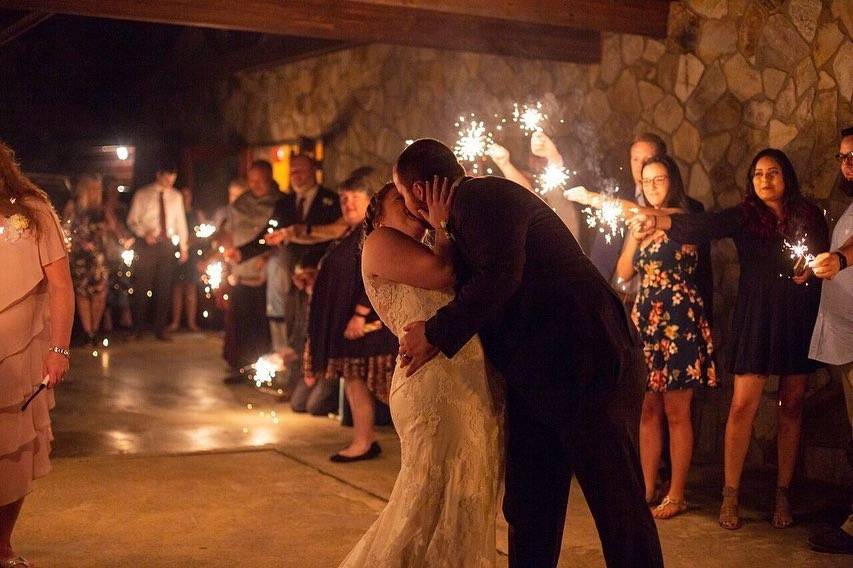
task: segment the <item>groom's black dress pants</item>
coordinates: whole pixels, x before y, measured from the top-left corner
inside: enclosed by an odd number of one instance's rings
[[[529,400],[510,386],[507,408],[507,452],[504,512],[510,526],[509,541],[510,568],[535,568],[556,567],[559,558],[571,479],[576,476],[594,518],[608,567],[638,568],[664,566],[655,524],[644,499],[643,481],[636,444],[640,410],[645,382],[641,356],[633,350],[626,350],[618,384],[593,384],[585,389],[570,420],[562,423],[530,407]]]

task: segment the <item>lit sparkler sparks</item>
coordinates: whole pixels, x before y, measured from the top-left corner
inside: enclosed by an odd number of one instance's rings
[[[514,104],[513,116],[513,121],[517,123],[525,134],[531,134],[542,129],[542,123],[549,117],[541,111],[542,107],[541,102],[537,102],[533,105],[520,105],[517,103]]]
[[[583,210],[587,224],[590,228],[598,227],[599,232],[604,233],[605,241],[609,244],[618,233],[620,236],[624,234],[624,225],[623,227],[624,216],[621,205],[618,199],[608,196],[603,196],[599,207],[588,207]]]
[[[216,227],[215,225],[203,223],[201,225],[194,227],[194,233],[197,238],[204,239],[211,237],[216,231]]]
[[[458,122],[454,124],[459,128],[458,133],[459,137],[454,147],[454,153],[460,160],[472,162],[484,158],[488,147],[493,143],[492,134],[486,131],[484,123],[472,118],[466,123],[464,117],[460,117]]]
[[[809,248],[805,242],[806,235],[794,243],[789,242],[787,239],[784,239],[784,249],[790,253],[790,258],[794,260],[794,270],[796,274],[802,274],[806,269],[814,260],[815,256],[809,252]]]
[[[135,258],[135,251],[132,249],[126,249],[121,252],[121,256],[122,260],[127,267],[131,267]]]
[[[251,374],[256,387],[267,386],[271,386],[276,373],[286,370],[283,356],[276,352],[260,356],[256,362],[251,366],[252,370]]]
[[[569,172],[564,168],[549,163],[538,177],[538,185],[537,192],[543,195],[554,189],[564,186],[569,177]]]
[[[218,289],[222,283],[224,272],[224,266],[222,262],[216,261],[208,264],[205,270],[205,274],[207,278],[207,284],[212,289]]]

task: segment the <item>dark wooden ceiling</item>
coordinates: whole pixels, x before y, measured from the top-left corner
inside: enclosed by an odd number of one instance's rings
[[[3,0],[4,7],[33,11],[256,32],[347,43],[386,43],[481,52],[523,57],[589,63],[599,61],[601,52],[600,32],[607,31],[662,37],[666,34],[669,0],[526,0],[304,0]]]

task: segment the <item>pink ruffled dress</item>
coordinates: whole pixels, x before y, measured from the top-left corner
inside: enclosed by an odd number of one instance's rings
[[[63,235],[56,216],[48,204],[38,204],[41,215],[41,232],[37,238],[32,228],[33,222],[19,215],[8,217],[0,215],[0,506],[16,502],[31,491],[34,480],[47,474],[50,469],[49,455],[53,438],[49,413],[54,404],[53,390],[45,390],[22,412],[19,408],[42,380],[42,363],[50,344],[49,309],[47,282],[43,267],[67,256]]]

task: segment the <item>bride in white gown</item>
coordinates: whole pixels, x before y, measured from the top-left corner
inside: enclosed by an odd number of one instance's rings
[[[390,408],[401,443],[401,468],[387,505],[379,517],[342,563],[341,567],[484,567],[496,565],[495,520],[501,462],[500,409],[497,383],[487,370],[482,347],[476,335],[452,360],[440,354],[408,378],[398,359],[390,390]],[[408,323],[427,319],[453,298],[453,268],[450,256],[450,244],[444,235],[438,235],[432,249],[421,243],[425,230],[421,221],[411,216],[391,183],[375,196],[367,215],[367,237],[361,264],[367,293],[381,320],[399,337]],[[445,215],[450,197],[446,185],[429,201],[431,217]]]

